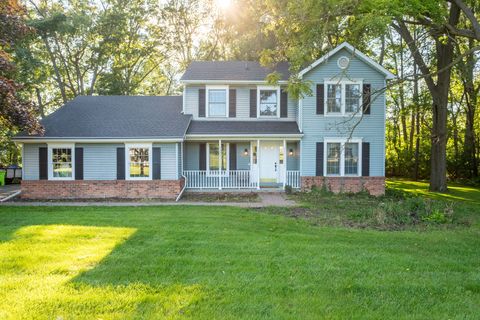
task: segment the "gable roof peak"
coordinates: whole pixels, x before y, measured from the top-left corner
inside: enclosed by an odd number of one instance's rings
[[[308,66],[299,72],[299,76],[301,77],[319,65],[327,60],[332,56],[343,49],[346,49],[366,63],[381,73],[384,74],[386,79],[393,79],[397,77],[394,74],[372,59],[357,49],[349,43],[345,41]]]

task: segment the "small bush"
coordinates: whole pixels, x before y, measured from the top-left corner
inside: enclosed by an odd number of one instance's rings
[[[285,185],[285,193],[288,194],[288,195],[293,193],[293,188],[289,185]]]

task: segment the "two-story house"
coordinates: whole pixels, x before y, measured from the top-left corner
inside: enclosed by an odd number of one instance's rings
[[[346,42],[339,46],[300,72],[299,76],[310,86],[312,94],[299,99],[291,98],[285,89],[290,76],[288,63],[280,63],[273,69],[263,67],[258,62],[240,61],[193,62],[182,75],[183,95],[178,97],[86,96],[78,97],[41,121],[46,131],[42,136],[19,134],[15,140],[23,145],[23,168],[22,197],[30,199],[89,198],[177,198],[184,189],[223,190],[274,188],[282,189],[288,186],[305,189],[324,186],[336,192],[356,192],[365,190],[375,195],[383,194],[385,179],[385,82],[395,76]],[[267,75],[275,71],[282,76],[276,85],[269,85],[266,80]]]

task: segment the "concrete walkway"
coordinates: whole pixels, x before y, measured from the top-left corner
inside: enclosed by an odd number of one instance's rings
[[[231,206],[249,208],[255,208],[273,206],[290,207],[295,206],[295,202],[287,199],[285,193],[259,193],[260,201],[256,202],[204,202],[184,201],[180,200],[179,202],[161,201],[127,201],[123,202],[119,201],[87,201],[83,202],[79,201],[43,201],[45,202],[37,201],[12,201],[0,203],[0,205],[9,206],[105,206],[103,207],[114,206],[122,207],[129,206],[158,206],[181,205],[206,206]]]
[[[0,186],[0,203],[4,201],[6,201],[11,197],[16,194],[19,193],[20,189],[20,185],[18,184],[14,184],[10,185]]]

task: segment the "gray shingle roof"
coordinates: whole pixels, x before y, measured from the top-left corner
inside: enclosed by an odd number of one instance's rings
[[[292,121],[218,121],[191,121],[187,134],[212,134],[216,135],[229,134],[274,134],[299,134],[301,133],[296,122]]]
[[[192,116],[181,114],[182,108],[182,96],[176,96],[79,96],[42,120],[45,131],[44,138],[52,138],[56,137],[69,138],[183,138]],[[29,137],[26,133],[21,133],[16,138]]]
[[[282,76],[280,80],[288,80],[290,75],[289,68],[289,64],[285,62],[278,63],[274,68],[267,68],[262,66],[259,62],[251,61],[193,61],[188,67],[180,80],[192,81],[193,80],[216,80],[253,81],[264,81],[267,75],[275,71],[279,72]]]

